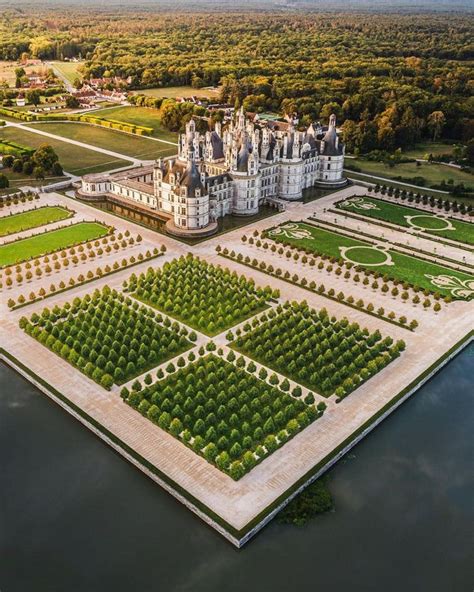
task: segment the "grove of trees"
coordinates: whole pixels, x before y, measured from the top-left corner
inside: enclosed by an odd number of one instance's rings
[[[63,170],[59,161],[59,157],[51,146],[47,144],[42,144],[33,153],[27,152],[16,156],[9,154],[3,157],[2,163],[5,168],[10,168],[13,172],[34,177],[39,180],[44,179],[47,174],[55,177],[63,175]]]
[[[254,282],[226,268],[215,266],[190,254],[164,264],[162,268],[150,269],[137,277],[133,273],[126,285],[127,291],[139,299],[186,323],[190,326],[209,335],[214,335],[259,312],[267,306],[266,302],[273,296],[278,296],[270,287],[260,288],[255,287]]]
[[[122,396],[126,402],[159,426],[184,442],[200,455],[236,480],[240,478],[258,463],[315,420],[323,412],[264,382],[245,370],[213,354],[209,354],[172,373],[162,380],[140,390],[122,389]]]
[[[265,365],[326,396],[335,393],[338,398],[343,398],[366,380],[376,374],[398,356],[405,346],[403,340],[393,345],[393,339],[389,337],[383,339],[379,331],[371,333],[366,329],[361,329],[357,323],[350,323],[347,318],[340,319],[330,318],[326,310],[317,311],[310,309],[306,303],[291,303],[278,306],[276,310],[268,313],[270,320],[254,328],[249,327],[247,332],[235,340],[235,348]]]
[[[298,112],[302,126],[319,119],[325,122],[333,111],[343,126],[344,138],[350,150],[366,153],[374,149],[389,150],[412,145],[422,139],[450,138],[468,142],[473,136],[474,122],[471,63],[474,53],[472,20],[461,14],[413,13],[373,14],[350,12],[260,12],[245,11],[235,12],[173,11],[115,8],[113,13],[89,7],[68,10],[42,9],[3,12],[0,18],[0,60],[17,60],[23,55],[45,59],[86,58],[81,73],[86,77],[112,76],[131,77],[133,89],[188,85],[198,88],[221,84],[220,100],[232,105],[242,105],[249,111]]]
[[[40,315],[34,313],[29,320],[25,317],[20,318],[20,326],[28,334],[76,367],[105,388],[110,388],[113,383],[121,384],[191,347],[191,342],[186,339],[187,330],[163,319],[153,311],[118,292],[106,287],[101,291],[95,290],[92,296],[88,294],[81,299],[76,297],[72,303],[67,303],[61,308],[56,305],[52,310],[45,308]]]

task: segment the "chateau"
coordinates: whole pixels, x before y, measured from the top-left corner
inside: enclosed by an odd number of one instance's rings
[[[187,124],[185,133],[180,135],[177,156],[158,160],[151,164],[115,173],[85,175],[77,195],[83,199],[98,199],[102,197],[138,204],[166,219],[166,228],[169,233],[179,235],[207,235],[217,230],[217,218],[230,214],[244,216],[256,214],[263,203],[271,203],[278,199],[291,201],[301,199],[303,190],[310,187],[341,187],[347,182],[343,175],[344,147],[336,132],[336,118],[332,114],[327,129],[318,124],[311,124],[304,132],[296,130],[292,123],[268,121],[260,121],[258,115],[246,117],[241,108],[234,120],[224,130],[220,124],[216,124],[214,131],[201,134],[196,131],[194,119]]]

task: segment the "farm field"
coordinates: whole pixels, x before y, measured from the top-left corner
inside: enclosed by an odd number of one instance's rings
[[[265,310],[272,293],[271,288],[259,289],[244,277],[230,272],[219,266],[215,266],[190,255],[176,259],[160,268],[148,272],[137,277],[132,275],[127,284],[127,291],[140,300],[208,335],[215,335],[257,313]]]
[[[474,282],[474,276],[434,263],[401,253],[390,249],[390,245],[385,246],[375,246],[370,243],[343,235],[302,222],[289,222],[268,231],[264,234],[275,241],[301,248],[307,249],[312,252],[326,255],[351,262],[363,268],[378,272],[422,288],[439,292],[443,296],[451,296],[455,299],[463,299],[462,290],[466,282]]]
[[[4,236],[20,232],[25,230],[34,228],[55,222],[71,217],[72,213],[64,208],[56,206],[46,206],[39,208],[33,209],[12,215],[6,216],[0,218],[0,236]]]
[[[438,185],[443,181],[447,182],[451,180],[456,184],[463,183],[468,188],[474,191],[474,175],[456,168],[441,164],[429,163],[421,163],[419,166],[415,163],[401,163],[391,168],[380,162],[376,162],[365,160],[361,158],[347,160],[348,165],[355,165],[360,168],[362,173],[369,174],[390,179],[395,179],[399,176],[406,178],[406,182],[416,184],[416,183],[407,180],[416,177],[423,177],[426,181],[426,186]]]
[[[171,142],[177,143],[178,138],[177,134],[166,129],[161,124],[158,110],[152,108],[133,106],[118,106],[90,112],[91,116],[101,117],[129,123],[142,126],[153,128],[152,136],[156,138]]]
[[[0,128],[0,138],[4,138],[35,149],[45,143],[52,146],[58,155],[59,160],[65,171],[78,176],[89,173],[97,173],[129,165],[130,161],[114,158],[107,155],[65,142],[30,132],[24,129],[10,127]],[[51,129],[45,127],[45,131]]]
[[[197,89],[190,86],[178,86],[176,87],[164,87],[147,89],[143,89],[136,91],[136,94],[141,94],[154,97],[161,98],[191,97],[192,96],[204,97],[213,99],[219,97],[219,88],[203,88]]]
[[[71,247],[82,242],[99,238],[108,234],[109,228],[102,224],[94,222],[82,222],[59,229],[41,233],[35,236],[11,242],[0,246],[0,266],[7,266],[41,256],[59,250]]]
[[[145,137],[137,136],[92,125],[86,123],[58,122],[48,122],[46,123],[28,124],[31,126],[66,138],[85,143],[101,148],[109,150],[128,156],[138,158],[144,160],[150,160],[177,153],[177,146],[172,146],[151,140]]]
[[[441,237],[474,245],[474,224],[447,217],[442,214],[432,214],[428,211],[400,204],[391,203],[367,196],[351,198],[337,204],[337,208],[368,217],[400,225],[406,228],[416,228],[434,236]]]
[[[52,61],[50,63],[54,70],[58,70],[72,85],[76,79],[81,79],[82,77],[79,72],[80,62],[70,62]]]

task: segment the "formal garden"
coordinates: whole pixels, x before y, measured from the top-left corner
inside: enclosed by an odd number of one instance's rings
[[[124,285],[125,290],[139,300],[148,304],[208,335],[213,336],[238,323],[266,309],[268,300],[279,296],[279,292],[269,287],[261,288],[256,287],[253,281],[228,269],[214,265],[191,255],[187,255],[166,263],[162,267],[142,273],[138,277],[133,274]]]
[[[44,206],[42,207],[33,209],[0,217],[0,237],[21,232],[27,230],[63,220],[73,216],[74,212],[64,207],[58,206]]]
[[[387,222],[435,236],[474,245],[474,224],[449,217],[444,213],[432,213],[422,209],[390,202],[367,196],[355,196],[338,203],[336,207],[342,210],[366,217]]]
[[[137,390],[124,388],[121,394],[126,402],[159,426],[180,440],[211,463],[237,480],[321,415],[324,407],[317,409],[261,380],[250,371],[229,362],[214,354],[208,354],[197,359],[179,369],[165,378],[142,389],[138,386]]]
[[[103,237],[111,232],[111,228],[99,222],[81,222],[57,229],[40,233],[20,240],[11,241],[0,246],[0,267],[7,266],[22,262],[49,254],[59,250],[64,249]]]
[[[367,328],[362,329],[357,323],[350,323],[346,317],[340,320],[330,317],[325,309],[318,311],[309,308],[306,303],[288,303],[266,313],[267,320],[244,325],[244,334],[239,336],[231,345],[236,350],[298,383],[325,396],[335,394],[338,399],[343,398],[385,367],[402,352],[406,345],[402,340],[394,344],[393,339],[387,335],[384,339],[378,330],[370,334]]]
[[[418,322],[415,318],[409,321],[405,314],[397,317],[395,312],[386,310],[381,306],[376,307],[372,302],[356,298],[351,294],[331,287],[327,288],[323,282],[319,284],[315,281],[283,269],[279,267],[274,267],[271,263],[267,263],[268,259],[260,260],[238,252],[217,246],[216,250],[220,256],[235,261],[285,282],[358,310],[362,310],[370,315],[383,319],[388,322],[412,331],[418,327]],[[363,287],[368,289],[370,282],[367,271],[363,279],[351,263],[347,262],[340,267],[335,265],[330,261],[326,262],[321,259],[317,266],[318,270],[324,270],[328,273],[334,273],[337,278],[343,278],[346,283],[351,279],[355,282],[362,282]],[[309,269],[314,269],[316,265],[316,259],[305,255],[301,256],[297,249],[293,248],[285,250],[280,246],[281,253],[296,263],[300,260],[302,266],[308,265]],[[407,285],[403,286],[401,292],[395,284],[391,293],[394,298],[400,295],[403,302],[408,302],[410,297]],[[390,289],[388,283],[384,283],[382,278],[381,286],[375,278],[370,287],[375,291],[381,289],[382,294],[387,294]],[[433,310],[438,313],[441,309],[440,295],[436,294]],[[277,252],[275,245],[270,246],[268,242],[260,243],[263,249],[275,253]],[[415,293],[412,302],[415,306],[422,303],[419,293]],[[430,298],[424,298],[423,305],[425,309],[432,305]]]
[[[263,238],[268,238],[284,245],[306,250],[311,255],[333,257],[335,262],[351,263],[359,270],[365,269],[385,276],[390,280],[398,280],[412,286],[455,299],[470,299],[474,294],[474,276],[464,272],[413,256],[404,254],[394,249],[388,244],[376,244],[318,226],[314,223],[298,222],[288,222],[263,232]]]
[[[121,384],[176,356],[192,347],[191,340],[196,337],[177,324],[161,318],[156,312],[106,286],[102,291],[96,290],[90,295],[74,299],[72,303],[66,303],[63,307],[55,306],[52,310],[45,308],[39,315],[35,313],[29,319],[22,317],[19,325],[27,333],[108,390],[114,383]]]

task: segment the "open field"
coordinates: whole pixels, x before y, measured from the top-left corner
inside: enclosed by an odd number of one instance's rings
[[[49,63],[57,70],[72,84],[73,84],[76,79],[81,79],[82,77],[78,70],[81,65],[81,62],[68,62],[54,61]]]
[[[59,156],[59,160],[65,171],[75,175],[82,175],[88,173],[97,173],[121,167],[130,164],[128,161],[117,159],[107,155],[78,146],[29,132],[25,129],[21,129],[10,127],[0,128],[0,138],[4,138],[35,149],[44,144],[51,145]],[[45,131],[51,129],[45,127]]]
[[[152,108],[131,106],[119,106],[90,112],[91,116],[95,116],[133,124],[135,125],[149,127],[153,129],[152,136],[156,138],[171,142],[177,142],[179,136],[175,132],[171,132],[162,126],[161,124],[158,110]]]
[[[191,97],[192,96],[203,97],[215,99],[219,96],[219,89],[207,88],[196,89],[190,86],[179,86],[177,87],[156,88],[146,89],[136,91],[136,94],[141,94],[154,97],[161,98]]]
[[[437,213],[433,214],[424,210],[400,204],[395,204],[367,196],[351,198],[337,205],[338,208],[361,215],[399,225],[409,229],[415,228],[438,237],[442,237],[474,245],[474,224],[460,221],[454,218],[449,218],[445,215]]]
[[[456,184],[463,183],[468,188],[474,191],[474,175],[456,168],[441,164],[420,163],[419,167],[416,163],[401,163],[391,168],[380,162],[369,161],[359,158],[348,160],[346,164],[350,165],[354,165],[360,168],[362,173],[371,174],[375,176],[384,177],[388,179],[394,179],[399,176],[403,177],[406,183],[418,184],[414,180],[407,180],[416,177],[423,177],[426,181],[426,186],[438,185],[443,181],[447,182],[451,180]]]
[[[178,151],[176,147],[154,141],[146,138],[87,124],[88,123],[57,122],[49,123],[29,124],[49,133],[109,150],[128,156],[138,158],[144,160],[150,160],[174,154]]]
[[[2,217],[0,219],[0,236],[5,236],[59,221],[70,217],[72,213],[64,208],[53,206],[47,206],[35,209],[16,214]]]
[[[442,154],[451,154],[453,150],[454,144],[450,143],[436,142],[421,142],[414,147],[402,151],[403,156],[411,158],[415,158],[424,159],[425,156],[431,154],[435,157]]]
[[[302,222],[290,222],[267,232],[268,236],[273,240],[337,258],[341,258],[363,268],[369,269],[410,283],[423,289],[434,290],[445,296],[450,295],[454,298],[463,298],[446,287],[435,285],[430,277],[449,276],[463,282],[474,282],[474,276],[469,275],[452,269],[391,250],[388,246],[375,246],[363,240],[359,240]]]
[[[41,71],[45,69],[44,65],[34,66],[22,66],[19,62],[15,61],[0,61],[0,82],[6,81],[9,87],[14,87],[16,79],[15,70],[21,66],[25,70],[26,74],[30,74],[34,71]]]
[[[93,222],[83,222],[48,232],[44,232],[32,237],[10,242],[0,246],[0,266],[6,266],[21,262],[29,259],[39,257],[55,251],[71,247],[82,242],[99,238],[106,235],[109,231],[109,228],[99,223]]]

